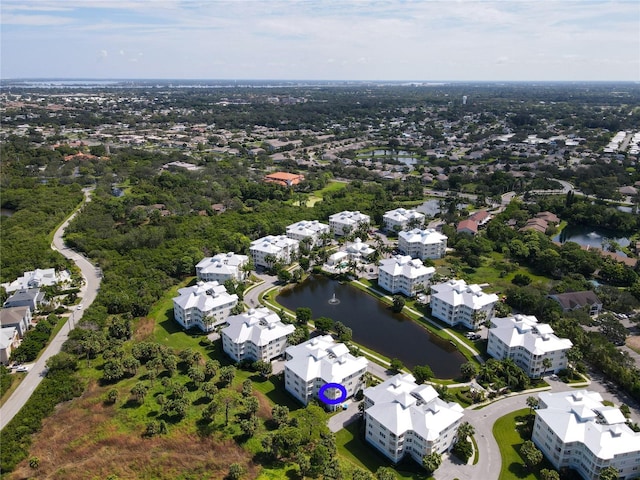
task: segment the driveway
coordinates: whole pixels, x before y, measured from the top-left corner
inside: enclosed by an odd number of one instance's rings
[[[90,306],[96,298],[101,280],[99,270],[82,255],[65,247],[62,237],[65,229],[77,211],[63,223],[55,233],[51,247],[59,252],[65,257],[74,261],[81,270],[84,282],[80,289],[79,296],[83,305],[83,310],[74,309],[61,329],[46,348],[32,365],[25,377],[13,393],[0,409],[0,430],[2,430],[24,405],[46,374],[46,361],[52,356],[60,352],[63,343],[67,340],[69,333],[83,316],[84,310]],[[90,201],[90,191],[85,190],[85,201]]]
[[[357,402],[352,400],[349,400],[346,402],[348,406],[346,410],[343,410],[331,416],[328,422],[328,427],[330,431],[335,433],[353,422],[358,420],[360,416],[360,413],[358,409],[358,405],[362,402],[361,401]]]

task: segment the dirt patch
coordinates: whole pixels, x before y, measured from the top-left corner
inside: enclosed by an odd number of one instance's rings
[[[635,336],[631,336],[627,337],[626,342],[625,342],[627,346],[633,350],[638,353],[640,353],[640,336],[636,335]]]
[[[217,437],[202,437],[179,426],[172,427],[168,436],[146,438],[138,433],[132,433],[114,420],[113,409],[118,407],[103,404],[104,389],[92,383],[81,398],[58,407],[56,413],[44,421],[42,431],[34,437],[28,458],[38,457],[40,464],[37,472],[28,466],[28,459],[24,461],[6,478],[14,480],[27,478],[73,480],[104,478],[114,473],[121,479],[222,479],[228,472],[229,464],[239,463],[245,467],[248,478],[256,478],[261,467],[252,463],[249,454],[231,440],[224,440]]]
[[[155,322],[153,318],[145,317],[139,319],[137,324],[133,335],[133,339],[137,341],[144,341],[151,337],[153,333],[155,326]]]

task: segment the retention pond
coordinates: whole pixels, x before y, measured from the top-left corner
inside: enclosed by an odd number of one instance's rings
[[[348,284],[344,284],[321,276],[311,276],[305,282],[285,290],[278,295],[277,300],[283,306],[293,311],[300,307],[311,308],[313,318],[328,317],[341,322],[352,329],[354,341],[389,358],[398,358],[409,368],[419,365],[429,365],[438,378],[453,378],[459,375],[461,364],[467,360],[451,343],[432,334],[415,322],[400,314],[393,314],[389,308],[375,298]]]

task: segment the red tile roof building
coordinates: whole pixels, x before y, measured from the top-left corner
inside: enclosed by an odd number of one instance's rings
[[[285,186],[292,186],[298,184],[304,180],[304,176],[300,174],[293,174],[285,172],[275,172],[264,177],[265,182],[276,183]]]

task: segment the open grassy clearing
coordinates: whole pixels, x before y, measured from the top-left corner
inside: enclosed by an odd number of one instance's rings
[[[130,379],[116,384],[123,398],[112,405],[104,402],[106,392],[110,387],[100,386],[96,381],[91,381],[82,397],[59,406],[55,414],[44,421],[42,431],[34,437],[29,456],[40,458],[37,478],[66,479],[104,478],[115,473],[119,478],[170,479],[222,478],[227,473],[229,464],[237,462],[243,464],[251,477],[257,476],[260,467],[252,462],[251,457],[233,438],[233,432],[219,426],[223,423],[223,415],[217,414],[217,431],[210,433],[198,430],[193,418],[197,416],[196,410],[203,408],[200,404],[181,422],[174,425],[170,424],[168,435],[149,438],[142,436],[146,422],[157,417],[156,412],[159,408],[154,398],[160,387],[160,381],[155,381],[155,386],[148,394],[143,405],[139,406],[128,399],[128,391],[136,379]],[[29,478],[35,473],[28,465],[28,461],[24,461],[6,478],[14,479]]]
[[[628,336],[626,340],[626,346],[630,348],[635,352],[640,354],[640,336]]]
[[[498,419],[495,423],[493,429],[493,434],[499,446],[502,460],[502,464],[499,479],[502,480],[511,480],[515,478],[525,480],[535,480],[539,478],[539,471],[542,469],[551,469],[553,468],[545,459],[533,469],[528,469],[519,453],[520,446],[526,441],[530,439],[530,433],[527,432],[527,421],[530,414],[530,409],[526,408],[509,413]]]

